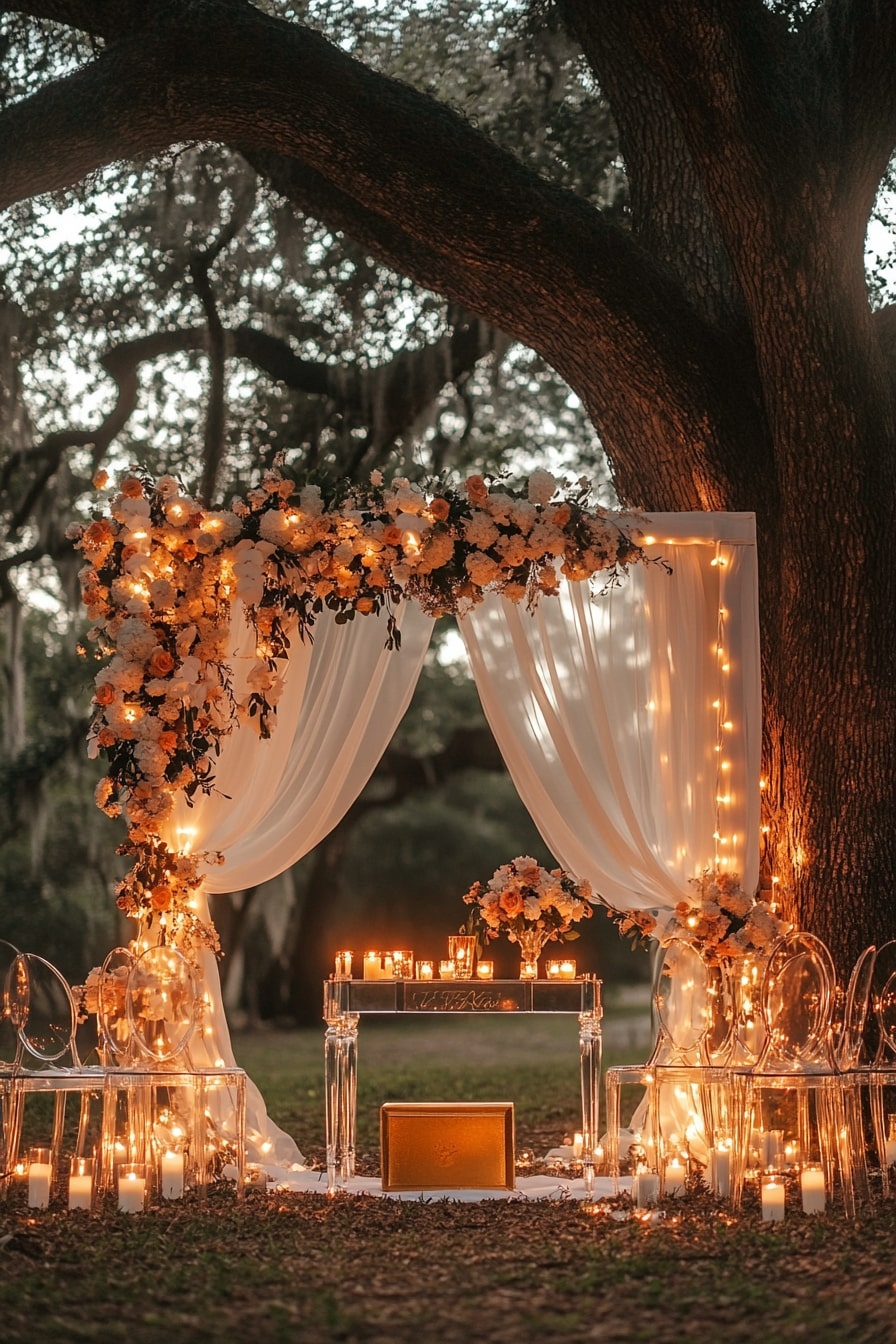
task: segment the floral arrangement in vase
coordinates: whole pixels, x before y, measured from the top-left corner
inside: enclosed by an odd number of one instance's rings
[[[524,977],[534,976],[537,959],[545,943],[554,940],[572,940],[580,935],[571,929],[573,924],[592,915],[593,893],[588,881],[578,881],[562,869],[547,870],[529,856],[519,856],[498,868],[486,885],[476,881],[462,899],[473,906],[486,939],[495,939],[502,933],[521,948]]]
[[[675,940],[687,941],[709,964],[767,956],[776,942],[790,931],[792,926],[778,915],[769,902],[749,894],[741,887],[739,874],[707,869],[697,878],[690,880],[695,894],[678,902],[673,911],[659,918],[644,910],[622,912],[608,906],[608,915],[617,925],[621,934],[633,934],[636,940],[653,936],[664,946]]]

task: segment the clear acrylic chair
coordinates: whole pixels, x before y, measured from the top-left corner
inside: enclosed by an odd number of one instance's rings
[[[831,1201],[839,1190],[846,1213],[855,1217],[857,1196],[867,1195],[867,1178],[861,1134],[860,1088],[855,1074],[841,1071],[835,1055],[833,1008],[836,975],[832,959],[823,942],[809,934],[794,933],[781,940],[770,956],[762,986],[761,1003],[767,1038],[756,1066],[744,1074],[748,1084],[735,1147],[737,1158],[736,1187],[741,1188],[748,1165],[773,1171],[801,1171],[806,1164],[818,1161],[824,1174],[826,1198]],[[862,974],[860,969],[855,986],[856,1000],[850,1022],[850,1042],[856,1029]],[[841,1044],[846,1051],[846,1036],[841,1035]]]
[[[608,1172],[619,1179],[622,1094],[624,1087],[643,1087],[643,1099],[635,1114],[638,1133],[634,1148],[644,1169],[657,1174],[659,1192],[664,1193],[666,1160],[684,1155],[705,1163],[718,1140],[729,1109],[730,1071],[710,1058],[719,1045],[719,1017],[722,1001],[719,974],[708,966],[690,944],[675,939],[664,948],[658,963],[652,994],[658,1034],[650,1058],[645,1064],[617,1066],[606,1070]],[[707,1045],[712,1034],[714,1046]]]

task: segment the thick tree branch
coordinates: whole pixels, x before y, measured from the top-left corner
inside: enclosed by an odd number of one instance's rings
[[[109,161],[159,152],[181,140],[209,138],[295,159],[358,208],[369,228],[354,235],[417,279],[492,321],[540,352],[583,396],[610,451],[620,403],[634,382],[647,401],[664,402],[669,416],[655,426],[657,451],[668,451],[669,440],[693,445],[697,462],[694,493],[665,495],[669,507],[710,506],[725,492],[717,445],[729,434],[754,442],[755,398],[738,390],[721,400],[716,389],[729,381],[732,353],[686,304],[678,286],[628,237],[575,197],[546,182],[493,145],[454,112],[409,87],[375,74],[310,31],[239,6],[209,3],[171,5],[150,9],[144,31],[125,36],[91,66],[10,109],[0,121],[7,147],[0,154],[0,202],[66,185]],[[212,49],[207,37],[216,12],[220,20]]]

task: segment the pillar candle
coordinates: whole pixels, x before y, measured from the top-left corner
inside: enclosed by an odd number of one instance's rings
[[[783,1184],[772,1180],[762,1182],[761,1191],[762,1221],[780,1221],[784,1219],[785,1205],[785,1193]]]
[[[416,968],[417,978],[420,980],[433,980],[433,963],[429,960],[417,961]]]
[[[805,1168],[802,1172],[800,1177],[803,1211],[807,1214],[823,1213],[826,1205],[826,1196],[824,1174],[820,1168]]]
[[[572,1148],[573,1150],[573,1158],[578,1160],[582,1158],[583,1154],[584,1140],[582,1132],[575,1132]]]
[[[167,1199],[178,1199],[182,1197],[184,1190],[184,1156],[182,1152],[172,1151],[166,1151],[161,1154],[161,1195]]]
[[[131,1213],[143,1211],[145,1200],[145,1177],[141,1174],[142,1168],[138,1169],[133,1167],[123,1166],[120,1170],[118,1182],[118,1207],[121,1212]]]
[[[731,1154],[728,1148],[719,1147],[713,1150],[713,1188],[720,1197],[727,1198],[730,1194],[730,1178]]]
[[[665,1195],[679,1194],[684,1190],[686,1175],[685,1168],[679,1159],[672,1159],[666,1164],[664,1176]]]
[[[659,1178],[656,1173],[645,1169],[637,1173],[633,1179],[633,1192],[635,1205],[640,1208],[645,1208],[657,1201],[659,1194]]]
[[[40,1160],[33,1160],[29,1163],[28,1174],[28,1206],[32,1208],[46,1208],[49,1203],[52,1175],[52,1165],[50,1161]]]
[[[93,1187],[93,1159],[73,1158],[71,1163],[68,1194],[68,1209],[80,1208],[90,1210],[92,1205]]]

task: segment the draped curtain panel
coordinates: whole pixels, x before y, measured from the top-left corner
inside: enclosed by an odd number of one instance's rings
[[[719,865],[738,872],[749,891],[758,881],[760,703],[755,528],[752,514],[651,515],[649,551],[665,563],[633,567],[620,586],[595,596],[587,583],[562,583],[559,598],[542,598],[535,612],[493,596],[459,621],[484,708],[517,790],[557,861],[619,908],[671,909],[702,869]],[[223,852],[225,864],[207,868],[206,893],[229,892],[267,881],[299,860],[329,833],[364,787],[411,700],[434,624],[410,601],[400,605],[401,653],[385,650],[385,621],[369,615],[338,627],[328,613],[315,625],[313,642],[294,639],[272,738],[263,741],[246,724],[226,739],[216,766],[217,790],[189,807],[181,799],[163,837],[172,849]],[[193,1060],[199,1067],[234,1063],[215,958],[205,953],[200,964],[207,1011]],[[270,1122],[258,1090],[249,1085],[250,1159],[287,1167],[303,1162],[294,1141]],[[254,662],[254,637],[239,609],[232,622],[233,685],[241,691]]]
[[[562,583],[558,599],[541,599],[534,613],[494,595],[459,621],[483,707],[516,788],[548,846],[558,861],[619,909],[672,909],[688,890],[688,881],[712,866],[739,873],[748,892],[758,885],[761,718],[755,523],[753,515],[696,513],[649,515],[643,529],[652,539],[647,551],[666,563],[634,567],[619,586],[595,595],[585,583]]]
[[[402,640],[400,653],[386,650],[386,619],[370,615],[339,626],[328,612],[315,623],[312,642],[294,637],[272,737],[263,740],[245,723],[226,739],[216,765],[216,792],[197,796],[191,808],[180,798],[163,837],[172,849],[223,853],[225,864],[207,868],[205,890],[209,894],[237,891],[267,881],[301,859],[333,829],[362,790],[393,735],[412,697],[434,624],[415,603],[401,603],[398,612]],[[203,1029],[190,1050],[197,1067],[234,1064],[217,963],[212,953],[202,953],[200,968],[205,1005]],[[248,1084],[249,1158],[281,1165],[301,1164],[302,1156],[292,1139],[271,1122],[258,1089]],[[254,662],[255,637],[238,607],[231,622],[231,663],[235,691],[241,692]]]

